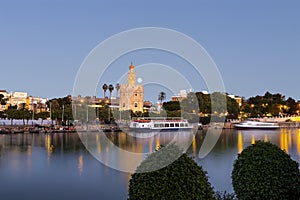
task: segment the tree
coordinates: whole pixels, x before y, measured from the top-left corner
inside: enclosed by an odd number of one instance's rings
[[[41,126],[43,124],[43,120],[47,119],[50,115],[50,113],[46,111],[47,112],[42,112],[38,113],[35,115],[38,120],[39,118],[42,119]]]
[[[28,111],[30,110],[26,109],[26,105],[25,104],[21,104],[20,107],[19,111],[18,109],[17,112],[18,117],[17,115],[16,118],[17,119],[22,119],[23,121],[23,125],[25,125],[25,120],[27,120],[27,125],[28,123],[28,121],[31,117],[32,119],[32,111]]]
[[[300,179],[299,164],[291,159],[290,156],[275,145],[268,142],[257,141],[256,143],[244,149],[235,161],[232,173],[232,181],[233,187],[238,199],[299,199],[300,195]]]
[[[118,82],[115,87],[117,92],[117,96],[118,96],[118,92],[120,89],[120,84]]]
[[[166,97],[166,93],[162,91],[163,92],[160,92],[158,96],[158,100],[162,103],[162,102]]]
[[[182,154],[182,151],[175,144],[171,144],[161,148],[157,151],[149,155],[146,160],[143,161],[134,174],[132,174],[129,184],[129,200],[144,199],[180,199],[184,200],[195,199],[214,199],[214,192],[212,187],[208,180],[207,173],[192,159],[185,153]],[[153,172],[151,169],[156,169],[162,166],[167,166]]]
[[[210,114],[211,112],[211,102],[210,95],[208,94],[203,94],[202,92],[198,92],[196,93],[195,93],[197,97],[199,106],[199,112],[206,114]]]
[[[102,88],[104,92],[104,99],[106,96],[106,92],[108,88],[107,84],[103,84]]]
[[[11,125],[13,125],[13,120],[17,118],[18,116],[17,106],[9,106],[9,107],[8,109],[4,111],[5,116],[6,114],[7,119],[10,119],[11,121]]]
[[[214,108],[212,109],[215,109],[210,111],[213,113],[218,113],[218,114],[222,113],[226,113],[227,111],[227,104],[226,99],[227,101],[227,95],[224,94],[219,92],[215,92],[210,95],[211,101],[212,102],[214,103]]]
[[[63,117],[64,121],[73,119],[72,108],[72,100],[71,96],[68,95],[68,96],[61,98],[55,98],[50,100],[46,103],[49,109],[51,103],[51,116],[52,120],[61,121]]]
[[[114,87],[111,83],[108,87],[110,94],[109,99],[111,99],[111,95],[113,90],[114,90]]]
[[[3,97],[5,96],[2,94],[0,94],[0,105],[6,105],[6,103],[7,99]]]
[[[189,93],[188,93],[186,98],[182,100],[180,104],[182,108],[183,113],[184,112],[198,114],[199,112],[199,102],[197,97],[195,93],[191,92]]]
[[[239,113],[239,106],[235,99],[231,98],[227,96],[226,98],[227,106],[227,111],[230,116],[236,116],[236,119]]]
[[[108,123],[110,121],[109,117],[113,117],[114,116],[112,112],[109,116],[108,112],[110,112],[109,107],[108,105],[103,102],[102,102],[98,112],[98,119],[103,122],[106,123]]]
[[[181,110],[180,103],[177,101],[170,101],[168,102],[164,102],[163,104],[163,108],[167,111],[176,111]]]
[[[297,109],[298,105],[297,103],[293,98],[289,97],[286,101],[285,103],[288,109],[287,112],[288,114],[292,115],[297,113]]]

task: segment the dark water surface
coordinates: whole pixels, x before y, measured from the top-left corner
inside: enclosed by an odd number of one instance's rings
[[[128,182],[130,178],[130,173],[121,172],[110,168],[100,162],[90,154],[82,143],[77,133],[56,133],[54,134],[30,134],[0,135],[0,199],[6,200],[15,199],[29,199],[58,200],[67,199],[78,200],[86,199],[90,200],[103,199],[127,199],[127,194]],[[300,163],[300,129],[282,129],[278,130],[268,131],[249,130],[245,131],[229,130],[224,131],[213,149],[205,158],[201,159],[198,156],[199,150],[206,133],[203,131],[198,132],[193,139],[188,152],[208,173],[210,181],[216,190],[222,191],[226,190],[232,192],[231,180],[230,176],[233,162],[239,152],[256,140],[260,140],[269,141],[277,145],[291,155],[294,160]],[[97,133],[95,138],[107,137],[121,148],[133,151],[150,152],[154,151],[157,146],[168,143],[172,137],[172,133],[161,133],[157,134],[152,137],[138,138],[130,137],[124,133],[111,133],[109,134]],[[121,156],[110,154],[109,159],[121,160]],[[103,154],[110,149],[102,146],[98,153]],[[130,164],[130,160],[125,161]]]

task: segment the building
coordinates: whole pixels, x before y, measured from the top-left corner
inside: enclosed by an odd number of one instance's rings
[[[1,94],[5,97],[3,98],[7,98],[9,95],[6,90],[0,90],[0,94]]]
[[[120,87],[119,109],[120,111],[125,110],[131,110],[134,112],[139,112],[137,111],[143,112],[144,102],[144,86],[136,83],[136,75],[134,69],[134,65],[131,63],[127,77],[127,84],[121,84]]]
[[[36,113],[47,111],[46,104],[46,103],[48,100],[47,98],[43,98],[37,97],[28,96],[28,93],[26,92],[13,92],[7,93],[6,90],[0,90],[0,94],[2,94],[6,100],[6,105],[1,105],[0,107],[0,111],[2,111],[6,109],[8,109],[9,106],[17,106],[18,109],[22,108],[20,107],[30,110],[34,110],[35,114]]]
[[[23,103],[25,106],[25,108],[29,109],[30,103],[28,97],[28,93],[26,92],[11,92],[9,95],[7,103],[10,106],[17,106],[19,108]]]
[[[242,105],[242,97],[237,96],[233,95],[229,95],[227,96],[233,99],[238,103],[239,107]]]
[[[188,93],[187,94],[187,90],[180,90],[180,91],[177,95],[173,95],[172,97],[172,101],[177,101],[181,102],[182,100],[186,98]]]

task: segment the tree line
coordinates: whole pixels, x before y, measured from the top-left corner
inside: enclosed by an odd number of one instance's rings
[[[209,94],[205,94],[201,92],[192,92],[188,93],[186,98],[181,101],[162,101],[167,98],[165,92],[160,92],[158,98],[163,108],[158,112],[144,111],[146,112],[133,112],[130,110],[124,111],[120,111],[110,108],[110,100],[99,102],[93,102],[92,97],[86,97],[78,99],[73,98],[69,95],[61,98],[54,98],[46,102],[46,111],[38,113],[33,113],[25,103],[15,106],[8,106],[8,109],[0,112],[0,118],[10,119],[12,125],[14,119],[22,119],[24,124],[27,124],[30,119],[40,119],[44,120],[49,118],[59,124],[67,124],[75,119],[84,122],[98,120],[103,123],[110,123],[116,120],[129,120],[133,117],[182,117],[195,122],[199,120],[208,123],[211,116],[223,116],[227,119],[236,119],[239,117],[259,117],[272,116],[299,115],[300,103],[290,97],[286,99],[284,95],[278,93],[272,94],[268,91],[263,95],[254,96],[247,99],[243,98],[241,106],[235,100],[224,93],[216,92]],[[0,105],[6,105],[7,101],[2,94],[0,97]],[[104,88],[104,92],[110,88],[110,94],[113,87]],[[212,101],[215,103],[212,108]]]

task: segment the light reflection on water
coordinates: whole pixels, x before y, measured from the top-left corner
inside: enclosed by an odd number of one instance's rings
[[[55,191],[55,199],[126,199],[127,195],[127,185],[130,178],[130,174],[116,171],[100,163],[89,154],[83,145],[78,134],[57,133],[55,134],[30,134],[0,135],[0,185],[1,199],[7,195],[11,199],[37,199],[38,194],[43,193],[43,199],[53,199],[53,191]],[[293,159],[300,162],[300,129],[279,129],[277,130],[267,130],[263,131],[257,130],[224,130],[216,145],[212,151],[203,159],[198,159],[199,150],[205,137],[205,131],[199,131],[191,140],[191,145],[187,152],[208,172],[209,179],[216,190],[226,190],[232,193],[231,181],[231,177],[232,164],[238,153],[248,146],[252,144],[257,140],[269,141],[275,144],[283,150],[290,154]],[[152,135],[145,135],[139,138],[133,137],[123,133],[97,133],[94,135],[95,151],[97,154],[105,156],[104,160],[108,163],[112,158],[117,164],[123,164],[132,165],[132,162],[123,158],[119,155],[110,152],[110,147],[100,142],[103,137],[107,137],[113,142],[109,145],[115,145],[127,151],[148,153],[156,150],[159,145],[167,145],[175,135],[171,133],[161,133]],[[109,192],[113,190],[116,192]]]

